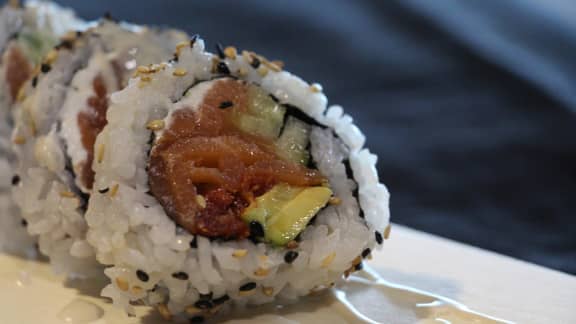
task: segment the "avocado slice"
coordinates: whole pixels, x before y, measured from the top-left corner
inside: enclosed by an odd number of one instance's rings
[[[294,187],[284,184],[279,184],[263,195],[257,198],[243,213],[242,218],[248,223],[252,221],[257,221],[262,225],[265,235],[264,240],[280,246],[284,245],[295,238],[307,225],[312,218],[326,205],[333,192],[328,187],[311,187],[307,188],[299,187]]]
[[[279,135],[283,122],[286,110],[284,106],[276,102],[263,90],[251,84],[248,89],[248,106],[246,111],[240,113],[235,119],[239,128],[244,131],[251,134],[261,136],[268,139],[276,139]]]
[[[279,155],[285,159],[291,161],[304,165],[307,165],[309,158],[309,153],[307,149],[310,134],[311,126],[291,116],[288,117],[282,133],[276,143],[276,150]]]

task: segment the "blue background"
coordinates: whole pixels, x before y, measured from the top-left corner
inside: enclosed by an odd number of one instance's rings
[[[57,2],[75,8],[83,18],[98,18],[108,11],[116,18],[136,23],[171,26],[202,35],[211,50],[216,42],[253,50],[271,59],[282,59],[289,70],[310,81],[318,81],[323,85],[331,104],[342,104],[368,136],[368,146],[379,155],[379,175],[392,191],[392,221],[576,274],[576,14],[576,2],[567,0],[458,1],[454,0],[363,1],[313,0],[270,1],[260,0],[228,1],[185,1],[163,0],[123,1],[62,1]]]

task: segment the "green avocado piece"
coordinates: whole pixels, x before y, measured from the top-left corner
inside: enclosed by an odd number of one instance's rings
[[[303,190],[293,199],[282,206],[279,211],[273,214],[266,223],[265,238],[274,244],[281,246],[296,238],[299,233],[302,232],[309,222],[328,202],[333,192],[329,188],[319,186],[317,187],[310,187]]]
[[[265,138],[274,140],[278,137],[282,126],[286,109],[280,104],[276,102],[267,94],[261,89],[251,84],[248,89],[248,106],[246,111],[241,113],[235,119],[239,128],[244,131],[251,134],[261,136]]]
[[[326,205],[332,195],[332,191],[326,187],[293,187],[285,184],[281,184],[274,187],[265,194],[259,197],[252,203],[247,208],[242,216],[243,220],[248,223],[256,221],[262,225],[265,235],[264,239],[276,245],[284,245],[295,238],[307,225],[310,220]]]
[[[309,154],[307,147],[309,141],[311,126],[293,117],[288,117],[282,133],[276,142],[276,149],[277,153],[286,160],[298,163],[303,165],[307,165],[309,158]]]
[[[247,207],[242,215],[243,220],[248,223],[252,221],[258,221],[263,227],[266,231],[266,222],[272,215],[278,212],[281,207],[289,201],[295,198],[304,188],[298,187],[293,187],[286,184],[279,184],[274,187],[263,195],[257,198]]]

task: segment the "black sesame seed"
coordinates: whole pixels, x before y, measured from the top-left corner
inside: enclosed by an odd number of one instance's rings
[[[202,300],[211,300],[213,295],[211,291],[210,293],[206,294],[199,294],[199,298]]]
[[[190,319],[190,323],[203,323],[204,321],[204,317],[202,316],[195,316],[191,318]]]
[[[38,81],[38,77],[36,75],[32,80],[32,87],[36,87]]]
[[[58,50],[62,48],[68,49],[68,50],[72,49],[73,45],[73,43],[69,40],[62,40],[59,44],[54,47]]]
[[[270,97],[274,102],[279,103],[279,99],[275,96],[271,94],[269,94]]]
[[[141,270],[137,270],[136,273],[137,276],[139,280],[143,281],[141,282],[145,282],[149,281],[149,275],[145,272]]]
[[[289,264],[290,264],[298,257],[299,253],[295,251],[287,251],[284,257],[284,261]]]
[[[264,231],[263,227],[259,222],[255,221],[251,221],[249,224],[249,228],[250,230],[251,236],[256,237],[263,237],[264,235]]]
[[[225,109],[233,106],[234,105],[232,101],[224,101],[220,103],[219,108],[221,109]]]
[[[189,277],[187,273],[183,272],[175,272],[177,273],[173,273],[172,276],[173,278],[181,280],[188,280]]]
[[[196,308],[204,310],[211,309],[213,306],[212,302],[208,300],[198,300],[194,305]]]
[[[190,247],[192,248],[196,248],[198,247],[197,244],[197,239],[195,235],[193,239],[190,243]]]
[[[230,74],[230,71],[227,65],[223,62],[219,62],[217,65],[217,72],[220,74],[226,74],[226,75]]]
[[[261,62],[260,61],[257,57],[253,57],[251,62],[250,65],[255,69],[256,69],[260,66]]]
[[[221,44],[219,43],[216,44],[216,49],[217,55],[218,55],[220,59],[225,59],[225,57],[226,57]]]
[[[372,249],[368,248],[364,250],[363,251],[361,255],[362,255],[362,258],[366,258],[369,254],[370,256],[371,250]]]
[[[21,225],[24,227],[26,227],[28,224],[27,220],[23,219],[21,221]]]
[[[363,263],[361,262],[357,264],[354,268],[355,271],[359,271],[363,269]]]
[[[43,73],[47,73],[51,70],[51,66],[48,64],[45,63],[41,64],[41,70]]]
[[[106,11],[103,16],[104,19],[111,21],[115,21],[115,19],[114,19],[109,11]]]
[[[193,47],[195,43],[199,37],[199,36],[200,35],[196,34],[192,36],[190,40],[190,47]]]
[[[173,62],[178,62],[179,60],[179,58],[177,54],[176,53],[172,56],[174,57],[170,60]]]
[[[19,175],[14,175],[11,180],[11,184],[14,186],[19,184],[21,180]]]
[[[103,189],[99,189],[98,191],[100,194],[104,194],[108,192],[109,191],[109,187]]]
[[[238,289],[241,291],[250,291],[256,288],[257,286],[258,285],[254,282],[250,282],[243,285]]]
[[[213,304],[218,305],[222,304],[231,299],[230,298],[228,295],[224,295],[222,296],[217,298],[213,300]]]
[[[375,237],[376,241],[378,244],[382,244],[383,242],[383,237],[381,233],[377,231],[375,233]]]

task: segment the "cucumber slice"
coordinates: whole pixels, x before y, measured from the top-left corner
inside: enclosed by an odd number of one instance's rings
[[[311,126],[293,117],[289,117],[282,133],[276,143],[277,149],[277,153],[282,157],[288,160],[305,165],[307,165],[309,158],[309,152],[307,151],[307,147],[309,140]]]

